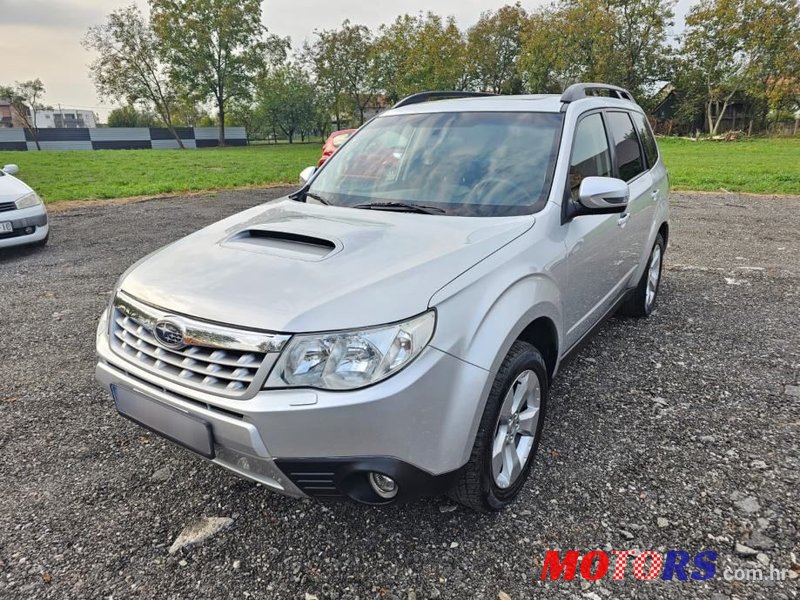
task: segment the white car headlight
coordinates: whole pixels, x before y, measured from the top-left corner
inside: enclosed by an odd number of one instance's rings
[[[265,388],[306,387],[330,390],[352,390],[373,384],[389,377],[414,360],[431,340],[435,326],[435,311],[429,311],[406,322],[360,330],[294,336],[283,350],[266,383]]]
[[[38,195],[34,191],[22,197],[15,202],[17,209],[22,209],[29,208],[40,205],[42,201]]]

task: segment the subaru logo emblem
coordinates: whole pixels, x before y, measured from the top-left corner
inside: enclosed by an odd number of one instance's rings
[[[178,350],[186,347],[184,340],[184,335],[182,329],[172,321],[162,320],[156,323],[154,333],[157,340],[161,345],[169,349]]]

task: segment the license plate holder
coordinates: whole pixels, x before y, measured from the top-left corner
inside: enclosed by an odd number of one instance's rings
[[[12,233],[13,231],[13,227],[11,222],[5,221],[7,222],[0,222],[0,233]]]
[[[212,427],[210,423],[194,415],[176,409],[137,391],[113,385],[111,391],[117,411],[124,417],[153,432],[208,459],[215,458]]]

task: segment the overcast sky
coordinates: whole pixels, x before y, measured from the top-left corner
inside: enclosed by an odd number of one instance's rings
[[[133,0],[0,0],[0,85],[40,77],[46,88],[45,103],[72,108],[90,108],[105,118],[109,104],[100,101],[88,76],[87,66],[92,57],[81,45],[81,40],[89,26],[102,23],[106,14],[116,8],[128,5]],[[444,15],[454,15],[463,29],[475,22],[482,11],[495,9],[513,0],[398,0],[391,2],[384,0],[265,0],[263,21],[272,33],[291,37],[296,48],[317,29],[335,28],[345,19],[375,27],[382,23],[391,21],[399,14],[428,10]],[[521,3],[529,10],[544,4],[546,0],[525,0]],[[677,12],[682,15],[691,0],[680,0]],[[144,10],[146,0],[137,0]]]

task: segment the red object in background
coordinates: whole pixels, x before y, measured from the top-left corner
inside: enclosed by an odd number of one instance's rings
[[[332,133],[326,141],[323,147],[323,153],[318,163],[318,167],[322,166],[351,135],[355,133],[358,129],[346,129],[338,131]]]

